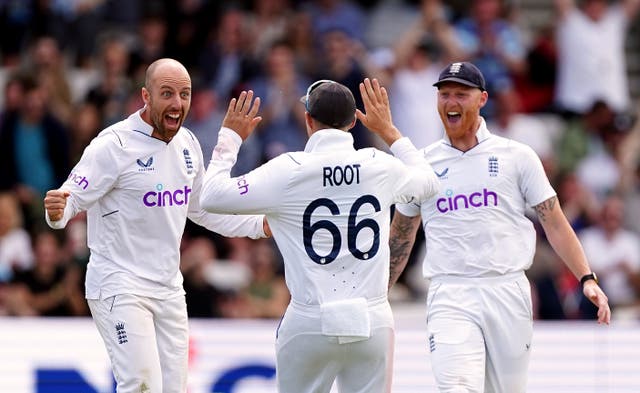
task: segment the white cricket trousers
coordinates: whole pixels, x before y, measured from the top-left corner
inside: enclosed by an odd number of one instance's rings
[[[128,294],[124,294],[98,300],[88,299],[88,304],[94,321],[103,340],[110,359],[114,376],[117,383],[117,393],[185,393],[187,389],[188,349],[188,323],[185,296],[181,295],[167,299],[156,299]]]
[[[427,328],[432,367],[439,391],[445,393],[525,393],[526,389],[533,323],[530,283],[522,271],[494,277],[476,277],[472,278],[441,276],[432,278],[427,299]]]
[[[389,393],[391,388],[394,348],[393,316],[390,305],[385,299],[383,303],[369,307],[371,326],[371,337],[362,341],[340,344],[337,337],[321,335],[320,307],[305,309],[290,303],[278,329],[276,344],[276,376],[279,393],[329,393],[335,380],[340,393]]]

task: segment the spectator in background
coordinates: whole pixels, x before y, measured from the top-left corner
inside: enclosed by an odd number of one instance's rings
[[[571,115],[587,113],[597,101],[602,100],[617,113],[630,110],[630,93],[626,61],[625,44],[628,27],[640,8],[640,0],[622,0],[610,5],[608,0],[576,0],[560,0],[555,0],[557,19],[556,36],[558,60],[558,70],[555,94],[555,102],[559,110]]]
[[[312,16],[312,25],[314,29],[314,34],[321,44],[322,40],[321,37],[327,32],[333,30],[342,30],[351,38],[360,42],[364,42],[363,32],[365,31],[366,19],[366,15],[358,3],[351,0],[311,0],[304,5],[304,10]]]
[[[166,57],[167,53],[166,43],[167,39],[168,29],[165,10],[161,3],[151,2],[147,7],[138,23],[136,24],[137,28],[136,40],[133,47],[130,52],[130,62],[128,74],[132,81],[134,88],[144,85],[145,76],[145,72],[149,65],[156,60]]]
[[[501,94],[507,94],[514,89],[514,76],[526,74],[526,51],[521,34],[517,27],[504,17],[505,6],[502,0],[474,0],[470,6],[469,14],[454,24],[459,46],[463,53],[463,57],[455,61],[467,60],[477,65],[485,76],[488,94],[497,99]],[[489,120],[496,114],[493,102],[489,102],[482,110],[483,116]]]
[[[210,86],[216,93],[219,98],[226,99],[231,96],[234,88],[255,76],[259,69],[258,65],[252,54],[253,37],[248,33],[246,17],[242,10],[234,7],[229,7],[222,12],[220,22],[213,27],[207,41],[200,52],[198,66],[200,83]]]
[[[219,106],[219,99],[214,90],[206,86],[201,86],[195,85],[192,95],[192,102],[190,115],[185,122],[185,126],[191,130],[197,138],[200,143],[202,150],[204,162],[208,162],[215,146],[217,142],[217,134],[211,131],[219,128],[225,113]]]
[[[166,52],[169,57],[179,59],[188,69],[192,69],[197,66],[198,58],[205,41],[206,41],[208,32],[219,18],[219,8],[228,2],[221,1],[182,0],[178,1],[164,1],[167,28],[166,43]]]
[[[29,233],[24,229],[23,224],[22,212],[18,201],[13,192],[0,192],[0,284],[10,281],[15,271],[20,271],[29,269],[33,264],[33,255]]]
[[[290,295],[285,282],[281,268],[281,261],[275,245],[271,239],[261,239],[252,244],[251,251],[251,257],[249,260],[249,266],[251,270],[251,279],[248,285],[238,296],[243,300],[246,308],[247,316],[253,318],[282,318],[290,300]]]
[[[53,15],[55,15],[55,22],[59,25],[58,29],[62,30],[62,41],[70,55],[72,65],[82,68],[88,68],[92,67],[96,39],[103,26],[102,22],[105,16],[103,12],[105,3],[110,2],[107,0],[66,0],[62,1],[47,1]]]
[[[558,198],[560,203],[563,207],[563,211],[573,229],[577,232],[584,228],[596,222],[600,207],[600,202],[597,196],[580,182],[575,172],[570,171],[561,173],[555,178],[555,183],[558,190]]]
[[[614,317],[618,310],[627,307],[640,305],[640,237],[635,233],[624,228],[622,224],[625,213],[623,200],[618,194],[611,194],[604,200],[598,222],[594,225],[584,229],[578,234],[586,255],[592,267],[598,274],[600,284],[607,293]],[[585,302],[581,302],[582,317],[588,319],[593,318],[597,311]]]
[[[72,93],[70,84],[67,75],[67,70],[64,57],[59,43],[55,38],[48,36],[44,36],[37,39],[33,44],[31,48],[30,64],[28,64],[28,68],[38,79],[46,94],[46,99],[51,114],[57,118],[63,125],[68,125],[71,119],[72,113]]]
[[[623,195],[625,202],[625,225],[637,233],[640,233],[640,102],[636,108],[635,118],[635,122],[621,144],[617,155],[620,166],[621,176],[620,183],[617,188]]]
[[[220,108],[219,98],[213,89],[206,86],[195,86],[193,91],[192,106],[190,117],[186,120],[185,124],[196,136],[200,143],[202,150],[204,162],[208,163],[214,148],[217,142],[217,133],[211,131],[219,128],[224,115],[223,108]],[[260,162],[261,156],[260,144],[257,138],[252,138],[243,150],[241,148],[240,157],[234,168],[234,172],[245,173],[255,167]]]
[[[98,109],[91,103],[84,102],[77,105],[75,109],[75,120],[70,125],[70,162],[77,162],[85,148],[90,142],[99,132],[103,128],[103,124],[101,114]]]
[[[5,118],[11,114],[18,112],[23,105],[24,93],[24,85],[23,78],[27,78],[26,73],[17,69],[10,71],[5,82],[3,92],[2,103],[0,107],[0,125],[3,123]]]
[[[617,116],[612,123],[607,125],[596,138],[592,139],[588,150],[588,154],[579,161],[576,169],[576,173],[580,182],[593,192],[598,198],[602,199],[609,193],[617,189],[621,180],[621,170],[617,155],[626,134],[628,125],[623,122],[619,122]]]
[[[278,41],[269,48],[266,56],[264,73],[246,84],[262,99],[262,114],[263,120],[258,127],[256,136],[260,142],[263,159],[270,159],[286,152],[302,150],[305,144],[306,138],[304,127],[304,110],[300,105],[299,98],[304,95],[308,80],[305,76],[299,73],[295,65],[294,53],[290,45],[285,41]],[[255,167],[255,163],[250,163]]]
[[[535,34],[532,40],[533,41],[527,51],[526,60],[527,65],[525,74],[514,75],[515,86],[518,96],[521,111],[526,113],[549,112],[553,111],[554,92],[556,84],[557,64],[557,50],[553,26],[545,25]]]
[[[302,73],[306,75],[315,75],[318,73],[317,42],[314,32],[312,22],[312,16],[307,11],[303,10],[296,10],[289,18],[285,35],[286,39],[291,46],[295,54],[296,64],[296,68]]]
[[[101,129],[129,114],[125,109],[126,100],[133,89],[132,81],[127,73],[130,65],[130,60],[129,47],[123,36],[115,34],[108,35],[102,37],[100,44],[98,69],[99,73],[98,82],[91,86],[84,101],[94,106],[100,111]]]
[[[315,78],[332,80],[342,84],[354,92],[358,92],[359,84],[366,77],[378,79],[381,84],[388,84],[389,75],[376,65],[369,56],[367,50],[361,41],[350,35],[349,30],[338,28],[333,28],[324,31],[319,37],[321,44],[319,59],[318,72]],[[386,149],[383,142],[375,135],[370,132],[358,121],[350,132],[354,139],[354,145],[356,149],[367,147],[378,146],[382,149]],[[362,99],[360,95],[354,94],[357,108],[362,108]]]
[[[292,11],[289,0],[250,0],[251,6],[250,11],[246,15],[248,34],[252,39],[251,47],[253,59],[261,59],[266,57],[271,48],[275,43],[284,39],[289,20],[292,15]]]
[[[607,130],[613,126],[616,114],[606,102],[598,100],[584,113],[568,120],[556,147],[556,156],[558,160],[558,168],[560,172],[566,172],[575,171],[580,161],[586,157],[592,149],[602,144],[602,136]]]
[[[216,318],[224,316],[221,309],[222,297],[226,295],[213,284],[210,278],[212,271],[215,267],[217,256],[217,251],[213,242],[206,237],[202,236],[190,240],[181,253],[181,261],[180,268],[184,278],[184,287],[186,294],[187,312],[190,318]]]
[[[52,231],[44,230],[36,233],[33,240],[33,249],[35,258],[33,267],[21,272],[17,272],[11,282],[12,286],[10,291],[14,306],[13,312],[17,315],[64,316],[81,316],[88,315],[88,310],[82,289],[82,283],[77,275],[69,273],[68,262],[65,258],[62,246],[62,241]]]
[[[540,118],[534,115],[523,113],[518,108],[519,101],[514,90],[502,93],[496,97],[494,107],[495,112],[492,120],[487,121],[487,127],[497,135],[520,142],[529,146],[534,150],[541,160],[546,173],[549,178],[555,178],[557,170],[557,165],[554,147],[554,137],[557,137],[550,129],[549,125]]]
[[[36,77],[32,75],[22,79],[24,99],[18,112],[7,115],[0,126],[0,181],[2,189],[11,189],[16,192],[25,212],[25,223],[29,229],[32,224],[41,219],[41,199],[47,190],[64,181],[69,174],[69,149],[68,130],[49,112],[46,92]]]
[[[440,139],[445,132],[437,112],[437,96],[431,85],[436,82],[441,70],[448,62],[457,57],[459,53],[451,25],[447,21],[444,8],[440,0],[422,0],[418,15],[414,23],[404,32],[393,46],[395,61],[393,66],[390,98],[392,111],[397,126],[417,146],[426,146]]]

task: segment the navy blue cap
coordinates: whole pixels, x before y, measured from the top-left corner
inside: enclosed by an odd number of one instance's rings
[[[353,122],[355,118],[356,105],[354,97],[349,88],[337,82],[330,80],[319,80],[310,85],[305,96],[301,97],[301,102],[303,102],[308,113],[315,119],[328,126],[335,128],[341,128],[347,126]]]
[[[473,64],[469,62],[455,62],[450,64],[440,73],[438,81],[432,85],[438,88],[442,83],[449,82],[453,82],[462,84],[468,86],[478,88],[485,92],[486,88],[485,80],[480,70]]]

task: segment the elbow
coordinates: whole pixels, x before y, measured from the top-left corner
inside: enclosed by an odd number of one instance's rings
[[[215,196],[208,193],[203,193],[200,198],[199,202],[200,206],[203,210],[207,212],[214,213],[216,212]]]

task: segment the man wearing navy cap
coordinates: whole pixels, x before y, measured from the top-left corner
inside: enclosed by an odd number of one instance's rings
[[[387,393],[391,391],[394,334],[392,310],[387,298],[389,274],[389,229],[391,205],[425,199],[435,194],[439,184],[433,171],[409,140],[403,137],[393,124],[386,90],[375,80],[365,79],[360,88],[366,114],[356,109],[354,97],[347,87],[334,81],[320,80],[310,86],[303,98],[308,139],[304,151],[285,153],[237,179],[228,177],[241,144],[255,128],[261,118],[257,114],[260,101],[250,92],[244,92],[230,103],[204,183],[201,202],[208,211],[244,214],[264,213],[284,261],[286,283],[291,295],[291,301],[278,329],[276,340],[276,377],[279,393],[330,392],[335,379],[340,393]],[[355,149],[351,130],[357,119],[388,144],[395,157],[373,148]]]
[[[407,262],[421,217],[426,237],[426,253],[423,265],[423,276],[431,281],[427,298],[427,330],[433,370],[440,392],[468,392],[517,393],[526,391],[532,332],[532,306],[530,286],[524,272],[531,266],[534,254],[536,234],[532,223],[525,215],[525,207],[533,207],[552,247],[581,283],[584,295],[598,307],[598,323],[609,324],[610,310],[607,297],[598,285],[597,277],[591,270],[576,235],[564,216],[556,195],[546,176],[540,160],[529,146],[490,133],[479,111],[488,100],[483,74],[472,63],[456,61],[443,70],[434,86],[438,89],[438,111],[446,132],[442,140],[422,149],[424,156],[434,169],[441,182],[440,192],[424,201],[397,205],[391,231],[391,264],[390,287],[395,283]]]

